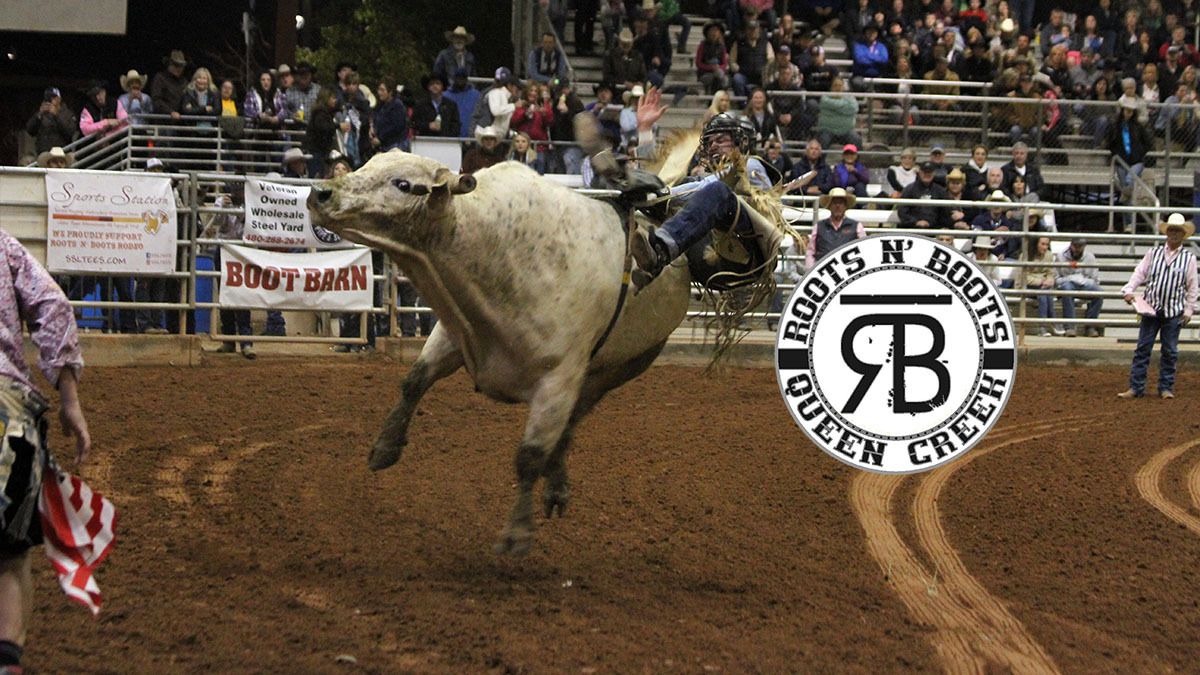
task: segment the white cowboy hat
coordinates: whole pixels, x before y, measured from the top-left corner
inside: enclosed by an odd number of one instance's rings
[[[622,95],[623,101],[627,106],[631,98],[641,98],[644,94],[644,88],[640,85],[635,85],[632,89],[625,91]]]
[[[1185,238],[1192,236],[1195,232],[1195,224],[1185,220],[1185,217],[1179,213],[1172,213],[1165,222],[1161,223],[1159,227],[1159,232],[1164,235],[1171,229],[1183,229]]]
[[[311,155],[305,154],[301,149],[293,147],[286,150],[282,157],[281,165],[285,167],[292,161],[301,160],[307,161],[307,160],[311,159]]]
[[[984,200],[991,202],[1009,202],[1011,201],[1008,196],[1004,194],[1002,190],[995,190]]]
[[[75,158],[74,153],[66,153],[62,147],[56,146],[49,150],[41,153],[38,156],[36,162],[39,167],[46,168],[51,159],[65,159],[67,166],[71,166],[74,162]]]
[[[446,40],[452,42],[457,39],[463,39],[466,44],[472,44],[475,40],[475,36],[469,32],[465,27],[460,25],[455,27],[454,31],[445,31],[444,36]]]
[[[979,235],[974,238],[972,246],[972,250],[981,249],[991,250],[994,245],[990,237],[986,235]]]
[[[843,199],[846,203],[847,208],[853,208],[856,202],[856,198],[854,194],[848,192],[843,188],[837,187],[832,189],[829,193],[821,196],[819,200],[819,206],[822,208],[827,208],[831,201],[835,199]]]
[[[133,82],[139,82],[144,88],[147,78],[135,69],[131,69],[124,75],[120,77],[120,86],[124,91],[128,92]]]

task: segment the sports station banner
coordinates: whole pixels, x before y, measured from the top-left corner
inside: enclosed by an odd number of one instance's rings
[[[306,203],[311,189],[309,186],[283,184],[255,179],[247,179],[244,187],[245,219],[243,241],[247,243],[294,248],[312,248],[321,249],[344,248],[352,246],[335,233],[311,223]]]
[[[221,250],[222,271],[219,301],[222,307],[306,310],[365,311],[372,308],[373,288],[372,265],[369,248],[361,247],[346,250],[305,253],[284,253],[262,250],[236,245],[222,245]]]
[[[145,274],[169,273],[175,271],[177,248],[177,213],[170,177],[128,173],[118,174],[94,174],[65,171],[50,171],[45,176],[47,203],[47,268],[52,272],[95,272]]]

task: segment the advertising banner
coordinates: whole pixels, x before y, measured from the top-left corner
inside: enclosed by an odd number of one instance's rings
[[[247,179],[245,183],[245,224],[243,239],[245,243],[293,248],[315,248],[320,249],[347,248],[353,245],[343,241],[339,235],[321,227],[312,225],[306,204],[310,191],[310,186],[281,184],[255,179]]]
[[[364,311],[372,308],[373,288],[372,266],[369,248],[361,247],[347,250],[306,253],[284,253],[254,249],[237,245],[222,245],[221,250],[221,273],[220,306],[225,307],[303,310]]]
[[[96,272],[146,274],[168,273],[175,270],[177,247],[177,213],[171,182],[168,177],[129,173],[117,174],[91,174],[67,171],[49,171],[45,177],[47,204],[47,268],[52,272]]]

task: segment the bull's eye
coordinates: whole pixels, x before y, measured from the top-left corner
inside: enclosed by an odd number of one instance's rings
[[[408,192],[411,190],[411,186],[410,182],[404,179],[395,179],[391,182],[396,188],[403,192]]]

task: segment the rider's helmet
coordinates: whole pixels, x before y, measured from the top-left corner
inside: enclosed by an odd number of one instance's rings
[[[743,155],[750,155],[757,135],[756,131],[751,123],[745,118],[736,117],[729,113],[720,113],[712,117],[704,126],[701,136],[701,147],[703,152],[707,154],[710,141],[714,136],[729,133],[735,146]],[[720,157],[709,157],[709,161],[718,161]]]

